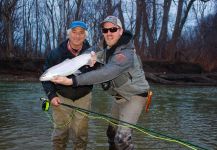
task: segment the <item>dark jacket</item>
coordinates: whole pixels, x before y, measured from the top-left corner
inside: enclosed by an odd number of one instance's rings
[[[91,92],[92,88],[92,85],[87,85],[75,87],[55,84],[49,81],[44,81],[46,82],[42,82],[43,87],[50,101],[53,98],[57,96],[57,93],[64,97],[74,100],[76,100],[86,95]],[[56,48],[52,50],[51,51],[48,55],[45,61],[45,63],[43,67],[43,71],[44,71],[53,66],[62,62],[67,59],[70,59],[75,57],[67,48],[67,44],[68,40],[67,40],[62,43]],[[78,70],[82,73],[84,73],[94,69],[88,66],[84,66]],[[80,54],[84,52],[90,47],[89,43],[85,40],[81,51]],[[67,77],[71,77],[75,75],[71,75]]]
[[[73,82],[74,86],[98,84],[98,83],[109,82],[111,86],[108,91],[112,95],[120,95],[126,99],[130,100],[132,95],[142,95],[148,91],[150,87],[145,77],[141,62],[139,58],[136,53],[131,33],[125,31],[119,40],[114,46],[107,50],[107,46],[105,43],[104,39],[99,43],[99,47],[95,48],[98,53],[98,59],[103,65],[99,69],[82,74],[73,78]]]

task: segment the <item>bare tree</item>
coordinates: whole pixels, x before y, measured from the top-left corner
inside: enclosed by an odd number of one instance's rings
[[[141,50],[140,39],[141,34],[140,33],[141,28],[142,20],[141,10],[145,8],[142,7],[145,7],[141,4],[143,4],[142,0],[136,0],[136,6],[137,10],[136,17],[135,34],[135,36],[134,41],[137,52],[143,59],[144,57],[144,53],[142,49]]]
[[[216,0],[181,0],[177,1],[171,0],[160,1],[154,0],[132,0],[128,1],[120,0],[99,0],[91,1],[77,0],[73,1],[67,0],[50,0],[46,1],[40,0],[0,0],[0,48],[5,50],[0,52],[1,57],[4,55],[8,57],[13,56],[20,56],[29,57],[38,56],[42,53],[47,53],[65,39],[66,35],[66,31],[72,20],[81,20],[86,22],[90,28],[88,28],[89,34],[89,39],[93,44],[97,43],[102,35],[101,30],[100,23],[106,16],[111,15],[118,16],[123,24],[123,28],[131,31],[134,35],[134,41],[137,52],[142,58],[143,60],[148,59],[167,60],[172,61],[177,60],[181,61],[185,60],[192,61],[208,61],[208,59],[212,60],[210,55],[208,53],[213,50],[205,48],[210,40],[210,36],[208,36],[207,21],[201,21],[201,19],[206,18],[204,14],[206,7],[205,3],[212,1],[214,5]],[[187,29],[185,25],[188,20],[188,16],[193,14],[190,12],[193,8],[198,23],[198,28],[192,29],[186,34]],[[197,11],[195,3],[197,4],[197,8],[202,8]],[[186,55],[190,53],[192,57]],[[174,18],[170,18],[172,14]],[[185,50],[187,46],[189,50]]]
[[[36,23],[35,21],[36,25],[36,30],[35,35],[36,33],[35,37],[36,36],[35,42],[35,46],[34,51],[36,52],[34,52],[37,57],[38,53],[38,49],[39,35],[39,14],[40,16],[39,11],[39,7],[38,0],[35,0],[35,9]]]
[[[1,13],[2,23],[4,30],[6,43],[5,42],[6,46],[5,56],[8,57],[12,57],[14,54],[13,55],[14,45],[13,35],[14,29],[13,23],[14,19],[14,13],[16,9],[17,1],[18,0],[4,0],[2,1],[1,2]]]
[[[25,0],[22,0],[22,6],[23,4],[22,13],[22,22],[23,28],[22,26],[23,30],[23,42],[21,55],[25,55],[24,54],[26,50],[26,9],[25,2],[26,4]]]
[[[52,1],[46,1],[46,9],[48,10],[48,14],[49,18],[48,18],[51,23],[52,33],[53,37],[52,35],[52,39],[53,47],[57,46],[56,45],[56,36],[55,23],[55,19],[56,21],[55,16],[54,9],[55,11],[54,4],[54,0],[50,0]]]
[[[81,16],[80,17],[80,13],[82,6],[83,0],[77,0],[75,1],[77,6],[77,7],[75,15],[75,20],[80,20]]]
[[[157,19],[156,2],[155,0],[151,1],[149,1],[137,0],[136,3],[137,8],[136,19],[135,35],[135,39],[134,41],[138,52],[143,59],[146,57],[152,58],[156,58],[158,52],[156,48],[157,30]]]
[[[125,21],[123,12],[122,7],[122,0],[121,0],[117,3],[116,7],[117,5],[117,9],[119,13],[119,18],[122,23],[123,28],[125,29],[125,26],[124,21],[125,23],[124,19]]]
[[[113,9],[112,0],[106,0],[106,4],[107,8],[106,11],[107,9],[106,14],[108,15],[112,15],[113,13]]]
[[[181,32],[183,31],[184,25],[185,24],[190,11],[193,5],[196,0],[191,0],[187,2],[186,3],[186,8],[184,11],[183,6],[183,5],[185,1],[179,1],[178,6],[176,20],[174,28],[172,35],[172,39],[169,42],[167,49],[167,57],[171,60],[176,60],[178,56],[179,58],[181,54],[181,51],[178,51],[177,46],[177,42],[178,44],[180,37],[181,39]],[[200,0],[203,2],[207,2],[210,0]]]
[[[169,13],[171,6],[171,4],[172,0],[167,0],[165,2],[164,0],[163,11],[162,23],[160,33],[157,43],[158,54],[158,58],[162,58],[163,52],[164,52],[166,48],[166,44],[168,39],[168,27],[169,17]],[[166,57],[165,55],[164,57]]]

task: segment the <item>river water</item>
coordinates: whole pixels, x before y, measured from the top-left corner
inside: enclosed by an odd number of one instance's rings
[[[134,128],[133,138],[136,148],[140,150],[146,149],[167,150],[185,150],[192,149],[191,144],[198,146],[200,149],[217,150],[217,87],[211,87],[178,86],[172,86],[152,85],[153,95],[151,107],[148,113],[143,112],[138,123],[144,130],[140,131]],[[49,119],[51,111],[50,109],[47,114],[41,110],[41,102],[38,98],[46,96],[45,95],[40,83],[32,82],[0,82],[0,150],[47,150],[51,149],[51,145],[52,121]],[[104,120],[91,118],[89,122],[89,137],[88,150],[107,150],[108,148],[107,139],[105,134],[108,123]],[[110,116],[111,100],[107,94],[98,87],[94,88],[92,111],[99,112]],[[172,141],[169,137],[174,139]],[[70,145],[68,149],[72,147]]]

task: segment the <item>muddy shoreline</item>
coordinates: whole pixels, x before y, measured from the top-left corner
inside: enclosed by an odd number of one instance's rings
[[[151,83],[157,84],[172,85],[183,85],[202,86],[217,86],[217,73],[213,73],[195,74],[170,74],[158,73],[154,73],[146,72],[146,76],[147,80]],[[0,81],[13,82],[40,82],[39,79],[39,78],[41,74],[40,72],[20,71],[15,72],[7,71],[2,71],[1,69],[0,74]]]

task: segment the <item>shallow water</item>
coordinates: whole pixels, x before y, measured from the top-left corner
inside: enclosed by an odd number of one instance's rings
[[[150,110],[148,113],[143,112],[138,123],[138,125],[144,128],[143,132],[134,129],[134,133],[133,138],[136,148],[141,150],[146,149],[148,150],[153,149],[171,150],[175,149],[179,150],[192,149],[182,144],[178,143],[176,140],[182,140],[188,144],[190,143],[206,149],[213,150],[217,149],[217,87],[203,87],[181,86],[170,86],[152,85],[152,89],[154,93]],[[23,83],[19,82],[0,82],[0,150],[30,150],[28,149],[46,150],[51,149],[51,141],[52,123],[49,118],[50,110],[48,114],[41,110],[41,103],[39,98],[45,96],[40,83],[30,82]],[[107,139],[105,134],[108,123],[103,120],[91,118],[89,122],[89,137],[88,150],[107,150],[108,148]],[[99,112],[108,115],[110,114],[111,100],[99,87],[94,88],[92,111]],[[175,140],[165,140],[164,135],[175,138]],[[153,131],[157,134],[155,138],[151,136],[155,134],[149,130]]]

